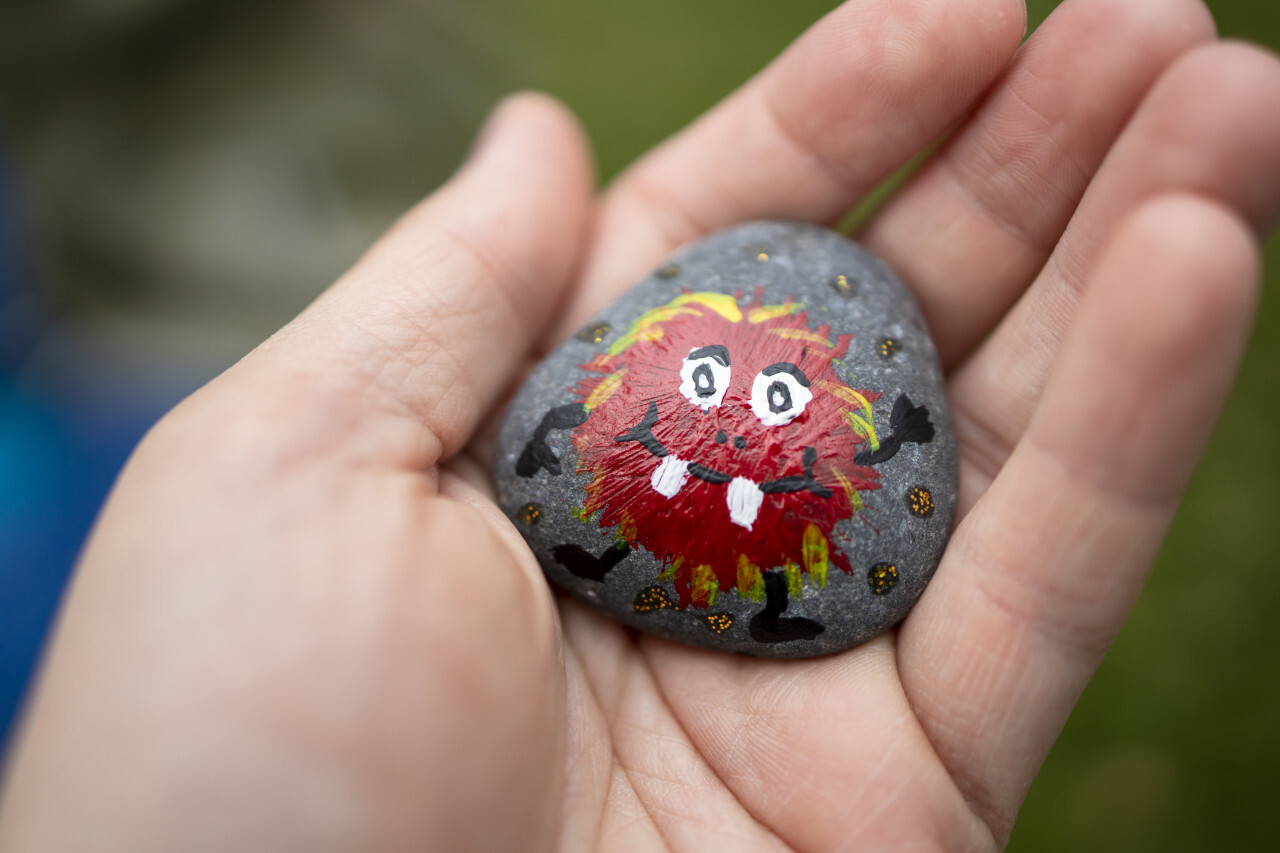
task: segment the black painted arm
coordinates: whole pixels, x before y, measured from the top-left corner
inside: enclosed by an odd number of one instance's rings
[[[935,432],[926,407],[913,405],[905,393],[898,397],[894,404],[890,418],[891,434],[880,442],[879,450],[865,450],[855,456],[855,463],[863,465],[874,465],[882,463],[894,457],[905,443],[923,444],[932,442]]]
[[[530,439],[525,446],[517,462],[516,471],[518,476],[527,478],[535,475],[539,469],[545,468],[553,477],[562,473],[560,462],[547,442],[547,437],[552,430],[569,429],[579,426],[587,420],[590,411],[581,403],[572,403],[553,408],[544,416]]]

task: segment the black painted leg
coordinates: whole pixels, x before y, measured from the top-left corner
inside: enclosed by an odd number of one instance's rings
[[[603,581],[608,572],[630,554],[630,547],[626,545],[607,548],[598,558],[577,545],[567,544],[554,547],[553,552],[556,560],[575,576],[596,581]]]
[[[766,601],[764,609],[752,617],[748,627],[751,637],[759,643],[778,643],[799,640],[811,640],[824,631],[824,626],[813,620],[802,617],[785,617],[781,615],[788,607],[787,584],[782,572],[775,571],[764,574]]]

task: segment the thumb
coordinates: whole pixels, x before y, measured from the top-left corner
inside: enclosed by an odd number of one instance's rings
[[[296,428],[281,433],[332,435],[341,423],[346,451],[362,455],[375,454],[421,470],[463,447],[479,420],[501,394],[565,296],[586,234],[594,181],[588,144],[577,122],[564,106],[546,95],[527,93],[508,97],[492,113],[462,168],[446,185],[406,214],[355,266],[296,319],[223,378],[254,383],[271,422],[291,421]],[[297,419],[317,418],[326,428],[312,431]],[[404,423],[405,429],[387,430],[387,418]]]

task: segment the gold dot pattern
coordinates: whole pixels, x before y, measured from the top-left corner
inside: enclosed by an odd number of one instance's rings
[[[541,520],[542,514],[542,509],[537,503],[528,503],[520,508],[517,514],[519,521],[526,526],[532,526],[536,524]]]
[[[767,252],[760,252],[757,256],[757,261],[762,262],[760,263],[768,262],[770,258]]]
[[[637,596],[634,602],[634,607],[637,612],[646,613],[664,609],[676,609],[676,603],[663,587],[655,585],[642,590]]]
[[[878,345],[879,354],[884,358],[890,358],[901,350],[900,342],[893,338],[884,338]]]
[[[833,288],[842,296],[849,297],[854,295],[854,285],[846,275],[841,274],[836,276],[832,283]]]
[[[907,507],[914,517],[926,518],[933,514],[935,507],[930,491],[922,486],[914,486],[906,492],[904,497]]]
[[[734,618],[731,614],[723,613],[711,614],[702,617],[709,628],[716,634],[724,634],[733,624]]]
[[[878,563],[869,570],[867,580],[872,592],[877,595],[883,595],[887,593],[896,585],[898,578],[898,571],[896,566],[890,563]]]
[[[610,323],[601,321],[589,325],[581,329],[576,336],[577,340],[589,343],[601,343],[608,334],[611,329]]]

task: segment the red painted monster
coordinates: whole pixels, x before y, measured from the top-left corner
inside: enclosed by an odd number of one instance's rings
[[[672,580],[682,608],[708,608],[730,592],[767,605],[751,623],[751,635],[762,643],[811,638],[823,629],[813,620],[781,617],[789,596],[798,595],[804,582],[824,587],[829,567],[852,570],[841,549],[829,546],[836,524],[862,510],[862,493],[880,488],[874,466],[893,456],[904,442],[929,442],[934,434],[926,411],[900,396],[891,413],[891,436],[877,437],[871,408],[879,393],[850,388],[839,380],[834,366],[850,345],[850,335],[832,337],[828,326],[811,327],[800,304],[740,306],[732,296],[713,293],[687,293],[641,316],[605,353],[583,367],[591,374],[576,386],[577,401],[547,414],[521,459],[518,472],[528,477],[540,467],[559,473],[545,440],[548,430],[572,428],[579,470],[592,474],[581,516],[614,529],[618,545],[598,558],[573,545],[556,549],[556,558],[574,574],[599,580],[635,547],[643,547],[665,567],[660,578]]]

